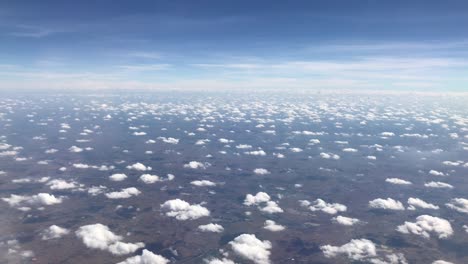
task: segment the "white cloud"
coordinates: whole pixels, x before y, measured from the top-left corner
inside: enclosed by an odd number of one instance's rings
[[[454,188],[453,186],[447,183],[442,182],[438,182],[432,181],[428,183],[425,183],[424,185],[425,187],[434,188],[446,188],[450,189]]]
[[[320,152],[320,157],[324,159],[332,159],[336,160],[340,159],[340,156],[336,154],[330,153],[326,153],[322,152],[321,154]]]
[[[203,232],[215,232],[219,233],[224,231],[224,229],[221,225],[212,223],[208,223],[210,224],[202,225],[198,226],[198,230],[202,231]]]
[[[69,148],[69,151],[74,153],[78,153],[83,151],[83,149],[76,146],[73,146]]]
[[[99,186],[93,186],[88,189],[88,194],[92,195],[93,196],[99,195],[100,194],[104,192],[107,188],[107,187],[101,185]]]
[[[99,223],[93,224],[82,226],[75,232],[76,236],[82,240],[82,241],[88,248],[104,250],[108,251],[115,255],[123,255],[135,252],[137,249],[144,247],[144,243],[141,242],[137,243],[130,243],[120,242],[124,237],[117,235],[110,231],[108,227]]]
[[[112,192],[108,193],[105,194],[107,198],[112,199],[124,199],[139,195],[141,193],[137,188],[133,187],[131,187],[127,188],[121,189],[121,191]]]
[[[399,232],[407,234],[413,234],[425,237],[426,238],[430,238],[430,233],[435,233],[440,239],[444,239],[449,237],[453,234],[453,230],[451,226],[450,222],[444,219],[427,215],[421,215],[416,218],[416,222],[406,222],[402,225],[398,226],[396,230]]]
[[[424,209],[432,209],[436,210],[439,209],[439,206],[433,205],[435,204],[428,203],[418,198],[416,198],[410,197],[407,202],[409,205],[408,210],[416,210],[417,207]]]
[[[117,173],[115,174],[114,174],[110,176],[109,177],[110,180],[113,181],[122,181],[126,179],[127,177],[128,176],[122,173]]]
[[[46,184],[53,190],[58,190],[73,189],[79,187],[79,185],[75,182],[74,181],[68,182],[64,180],[60,179],[55,179],[50,181]]]
[[[345,148],[341,151],[346,152],[352,152],[353,153],[358,152],[358,150],[353,148]]]
[[[255,235],[251,234],[241,234],[232,241],[228,243],[231,245],[233,251],[238,255],[257,264],[269,264],[270,262],[269,255],[270,257],[272,245],[270,241],[266,240],[262,241],[258,239]]]
[[[226,258],[219,259],[217,258],[212,258],[210,259],[206,259],[205,262],[207,264],[235,264],[235,262]]]
[[[349,259],[355,261],[360,261],[377,256],[377,250],[375,245],[372,241],[365,239],[352,239],[351,241],[341,246],[337,246],[325,245],[320,247],[325,257],[329,258],[336,257],[342,255],[346,256]]]
[[[161,205],[161,210],[166,211],[166,215],[170,217],[174,217],[178,220],[191,220],[200,218],[206,216],[211,215],[208,209],[198,204],[191,205],[187,202],[180,199],[172,199],[174,200],[169,200],[165,202]]]
[[[247,155],[260,156],[265,156],[267,155],[265,151],[261,150],[254,150],[256,151],[251,151],[245,152],[243,153]]]
[[[258,205],[261,203],[265,203],[269,201],[270,201],[271,198],[267,193],[263,192],[259,192],[254,196],[250,194],[247,194],[245,199],[244,201],[244,205],[250,206],[253,205]]]
[[[270,231],[275,232],[283,231],[286,228],[283,226],[278,224],[277,225],[275,221],[271,220],[266,220],[264,224],[263,228]]]
[[[335,214],[339,212],[343,212],[347,210],[347,208],[345,205],[337,203],[326,203],[324,200],[320,199],[316,199],[313,203],[309,203],[311,202],[305,200],[301,200],[300,202],[303,207],[307,207],[312,211],[321,211],[328,214]]]
[[[341,225],[350,226],[354,225],[360,222],[360,220],[359,219],[347,217],[339,215],[340,216],[333,217],[332,220],[334,222]]]
[[[70,231],[68,229],[60,227],[56,225],[51,225],[51,226],[41,232],[41,239],[44,240],[56,239],[68,234],[69,234]]]
[[[127,166],[127,169],[131,169],[139,171],[147,171],[152,169],[151,167],[147,166],[144,165],[144,164],[137,162],[139,163],[137,163]]]
[[[208,180],[195,180],[197,181],[192,181],[191,184],[197,186],[216,186],[216,183],[212,182]]]
[[[454,198],[448,203],[446,203],[446,206],[459,212],[468,214],[468,199],[460,198]]]
[[[257,168],[253,170],[254,174],[261,175],[263,175],[270,174],[270,173],[267,169],[261,168]]]
[[[179,143],[179,139],[174,138],[170,137],[169,138],[163,137],[159,137],[156,139],[158,139],[164,142],[164,143],[173,144],[177,144]]]
[[[160,181],[160,177],[158,175],[144,174],[142,175],[141,175],[139,179],[143,182],[147,184],[150,184]]]
[[[206,169],[206,168],[205,164],[204,164],[200,162],[194,161],[190,161],[189,163],[185,164],[184,163],[184,168],[199,169]]]
[[[387,178],[385,181],[392,184],[399,185],[411,185],[412,183],[412,182],[397,178]]]
[[[436,176],[444,176],[446,175],[442,172],[440,172],[435,170],[431,170],[430,169],[429,174]]]
[[[442,260],[437,260],[433,262],[431,263],[433,264],[454,264],[454,263]]]
[[[160,255],[155,254],[152,252],[145,249],[144,249],[141,256],[135,256],[128,258],[124,261],[122,262],[117,263],[119,264],[166,264],[170,262],[169,260]]]
[[[45,193],[39,193],[39,194],[28,196],[17,195],[11,194],[9,198],[2,198],[2,200],[6,202],[12,207],[20,206],[21,205],[25,203],[27,204],[36,205],[52,205],[61,203],[63,199],[60,197],[58,198],[51,194]]]
[[[405,210],[405,208],[401,202],[390,198],[385,199],[379,198],[371,201],[369,201],[369,207],[372,208],[376,209],[395,210]]]

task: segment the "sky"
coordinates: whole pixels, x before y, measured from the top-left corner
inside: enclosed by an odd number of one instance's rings
[[[281,90],[320,90],[421,91],[468,92],[468,1],[310,1],[229,1],[225,0],[203,1],[130,1],[126,0],[60,1],[45,0],[41,1],[3,0],[0,4],[0,90],[7,90],[109,90],[124,89],[133,90]]]

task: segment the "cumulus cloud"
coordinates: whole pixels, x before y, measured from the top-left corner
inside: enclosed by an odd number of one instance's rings
[[[185,201],[180,199],[172,199],[174,200],[169,200],[165,202],[161,205],[161,209],[166,212],[166,215],[170,217],[174,217],[178,220],[191,220],[200,218],[206,216],[210,216],[210,211],[206,208],[198,204],[192,205]]]
[[[197,186],[216,186],[216,183],[212,182],[208,180],[195,180],[197,181],[192,181],[191,184]]]
[[[261,241],[253,234],[242,234],[237,237],[229,243],[235,253],[241,257],[251,261],[257,264],[270,264],[270,259],[269,259],[271,252],[272,245],[270,241],[266,240]]]
[[[320,152],[320,157],[324,159],[332,159],[336,160],[340,159],[340,156],[336,154],[330,153],[326,153],[322,152],[321,154]]]
[[[259,206],[260,211],[271,214],[276,213],[282,213],[283,211],[278,205],[275,201],[270,201],[271,198],[267,193],[263,192],[258,192],[255,196],[251,194],[247,194],[245,199],[244,201],[244,205],[250,206],[255,205]]]
[[[148,171],[152,169],[151,167],[147,166],[144,165],[144,164],[137,162],[139,163],[135,163],[131,165],[127,166],[127,169],[137,170],[138,171]]]
[[[257,150],[255,151],[248,151],[243,153],[247,155],[260,156],[266,156],[266,152],[262,150]]]
[[[117,173],[115,174],[114,174],[110,176],[109,177],[110,180],[113,181],[122,181],[126,179],[127,177],[128,176],[122,173]]]
[[[416,210],[416,208],[428,209],[432,209],[436,210],[439,209],[439,206],[433,205],[435,204],[428,203],[418,198],[416,198],[410,197],[407,202],[409,206],[407,209],[410,210]]]
[[[190,161],[189,163],[185,164],[184,163],[184,168],[197,169],[206,169],[205,163],[204,165],[203,163],[196,161]]]
[[[308,202],[310,201],[305,200],[301,200],[300,203],[303,207],[307,207],[312,211],[321,211],[328,214],[335,214],[339,212],[343,212],[347,210],[347,208],[345,205],[337,203],[328,203],[321,199],[317,199],[312,203]]]
[[[438,182],[432,181],[428,183],[425,183],[424,185],[425,187],[434,188],[446,188],[450,189],[454,188],[453,186],[447,183],[442,182]]]
[[[340,216],[333,217],[332,220],[333,222],[341,225],[350,226],[354,225],[360,222],[360,220],[356,218],[352,218],[339,215]]]
[[[399,232],[407,234],[413,234],[425,237],[426,238],[430,238],[430,233],[434,233],[436,235],[441,239],[445,239],[449,237],[453,234],[453,230],[451,226],[450,222],[444,219],[427,215],[421,215],[416,218],[416,222],[406,222],[402,225],[398,226],[396,230]]]
[[[270,174],[270,173],[267,169],[261,168],[257,168],[253,170],[254,174],[259,175],[263,175]]]
[[[144,174],[140,176],[139,179],[143,182],[147,184],[151,184],[157,182],[161,180],[159,176],[158,175]]]
[[[275,221],[271,220],[266,220],[264,224],[263,228],[270,231],[275,232],[283,231],[285,228],[285,227],[276,223]]]
[[[380,264],[407,264],[406,259],[403,254],[399,253],[391,253],[388,248],[378,246],[371,241],[366,239],[352,239],[351,241],[345,244],[340,246],[324,245],[320,247],[323,253],[326,258],[332,258],[336,257],[343,256],[347,258],[352,262],[360,262]]]
[[[431,263],[433,264],[454,264],[454,263],[442,260],[437,260],[433,262]]]
[[[376,209],[393,210],[405,210],[405,208],[401,202],[390,198],[385,199],[379,198],[371,201],[369,201],[369,207],[372,208]]]
[[[50,189],[54,190],[58,190],[73,189],[79,187],[78,183],[77,183],[73,181],[68,182],[64,180],[60,179],[55,179],[50,181],[46,184],[48,185]]]
[[[41,239],[44,240],[56,239],[68,234],[69,234],[70,231],[68,229],[60,227],[56,225],[51,225],[51,226],[41,232]]]
[[[399,185],[411,185],[412,183],[412,182],[397,178],[387,178],[385,181],[392,184]]]
[[[121,191],[112,192],[108,193],[105,194],[107,198],[112,199],[124,199],[139,195],[141,193],[137,188],[133,187],[131,187],[127,188],[121,189]]]
[[[202,225],[198,226],[198,230],[202,231],[203,232],[215,232],[219,233],[224,231],[224,229],[221,225],[212,223],[208,223],[210,224]]]
[[[34,195],[30,196],[26,196],[11,194],[9,198],[2,198],[2,200],[6,202],[12,207],[16,207],[20,206],[24,204],[36,205],[40,206],[41,205],[52,205],[61,203],[63,199],[60,197],[55,197],[54,195],[46,193],[41,193]]]
[[[83,149],[79,147],[75,146],[73,146],[69,148],[69,151],[74,153],[78,153],[83,151]]]
[[[346,152],[352,152],[350,153],[358,152],[358,150],[353,148],[345,148],[341,151]]]
[[[174,138],[170,137],[166,138],[167,137],[159,137],[156,139],[163,141],[164,143],[173,144],[177,144],[179,143],[179,139]]]
[[[216,258],[212,258],[210,259],[206,259],[205,262],[207,264],[235,264],[235,262],[229,259],[225,258],[220,259]]]
[[[453,198],[449,203],[445,203],[447,207],[455,210],[462,213],[467,213],[468,215],[468,199],[460,198]]]
[[[146,249],[142,250],[142,255],[138,256],[134,256],[126,259],[125,261],[117,263],[120,264],[166,264],[170,262],[169,260],[160,255],[155,254],[152,252]]]
[[[442,172],[440,172],[435,170],[431,170],[430,169],[429,174],[436,176],[444,176],[446,175]]]
[[[129,254],[134,252],[140,248],[144,247],[144,243],[140,242],[138,243],[127,243],[120,241],[123,239],[122,236],[117,235],[110,231],[108,227],[99,223],[93,224],[82,226],[75,232],[76,236],[82,240],[82,241],[88,248],[104,250],[108,251],[115,255],[122,255]]]

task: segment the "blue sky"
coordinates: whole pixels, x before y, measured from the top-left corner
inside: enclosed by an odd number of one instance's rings
[[[0,1],[0,89],[133,89],[248,90],[257,89],[292,90],[333,90],[337,89],[366,90],[468,91],[468,1],[261,1],[118,1],[25,1]]]

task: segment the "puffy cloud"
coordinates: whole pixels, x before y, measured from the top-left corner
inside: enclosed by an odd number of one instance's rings
[[[83,149],[79,147],[75,146],[73,146],[69,148],[69,151],[74,153],[78,153],[83,151]]]
[[[257,168],[253,170],[254,174],[261,175],[263,175],[270,174],[270,173],[267,169],[261,168]]]
[[[68,234],[69,234],[70,231],[68,229],[60,227],[56,225],[51,225],[51,226],[41,232],[41,239],[44,240],[56,239]]]
[[[208,264],[235,264],[235,262],[233,262],[233,261],[226,258],[219,259],[217,258],[213,258],[205,260],[205,263]]]
[[[54,195],[46,193],[41,193],[31,196],[27,196],[17,195],[11,194],[9,198],[2,198],[2,200],[6,202],[12,207],[20,206],[21,205],[27,203],[25,204],[38,205],[52,205],[61,203],[63,199],[60,197],[55,197]]]
[[[290,148],[290,151],[296,153],[302,152],[304,150],[300,148],[294,147],[295,148]]]
[[[429,174],[436,176],[444,176],[446,175],[442,172],[440,172],[435,170],[431,170],[430,169]]]
[[[412,183],[412,182],[397,178],[387,178],[385,181],[392,184],[401,185],[411,185]]]
[[[115,255],[123,255],[135,252],[137,249],[144,247],[144,243],[127,243],[121,242],[122,236],[117,235],[110,231],[108,227],[99,223],[93,224],[82,226],[75,232],[76,236],[82,240],[82,241],[88,248],[104,250],[108,251]]]
[[[369,207],[372,208],[376,209],[395,210],[405,210],[405,208],[401,202],[390,198],[385,199],[379,198],[371,201],[369,201]]]
[[[460,198],[454,198],[448,203],[446,203],[446,206],[459,212],[468,214],[468,199]]]
[[[131,187],[127,188],[121,189],[121,191],[112,192],[108,193],[105,194],[107,198],[112,199],[124,199],[139,195],[141,193],[137,188],[133,187]]]
[[[243,153],[247,155],[260,156],[266,156],[266,152],[262,150],[255,150],[257,151],[251,151],[245,152]]]
[[[224,229],[221,225],[212,223],[204,225],[202,225],[198,226],[198,230],[202,231],[203,232],[216,232],[220,233],[220,232],[224,231]]]
[[[117,173],[115,174],[114,174],[110,176],[109,177],[110,180],[113,181],[122,181],[126,179],[127,177],[128,176],[122,173]]]
[[[147,135],[147,133],[142,131],[141,132],[137,131],[133,133],[133,135],[138,136],[142,136]]]
[[[454,263],[442,260],[437,260],[433,262],[431,263],[433,264],[454,264]]]
[[[350,152],[355,153],[353,152],[358,152],[358,150],[353,148],[345,148],[341,151],[346,152]]]
[[[155,254],[152,252],[145,249],[142,251],[142,255],[138,256],[134,256],[126,259],[125,261],[117,263],[120,264],[166,264],[170,262],[169,260],[160,255]]]
[[[177,144],[179,143],[179,139],[174,138],[170,137],[169,138],[163,137],[159,137],[156,139],[163,141],[164,143],[173,144]]]
[[[89,188],[88,189],[88,194],[89,194],[93,196],[99,195],[100,194],[104,192],[107,188],[107,187],[101,185],[99,186],[93,186]]]
[[[260,211],[271,214],[276,213],[282,213],[283,211],[278,205],[275,201],[270,201],[271,198],[267,193],[263,192],[258,192],[255,196],[251,194],[247,194],[246,197],[244,201],[244,205],[250,206],[255,205],[259,206],[261,205],[265,205],[262,207],[260,207]]]
[[[380,135],[384,137],[388,137],[395,136],[395,133],[391,132],[382,132]]]
[[[432,181],[428,183],[425,183],[424,185],[425,187],[434,188],[448,188],[450,189],[455,188],[453,186],[447,183],[442,182],[438,182]]]
[[[345,205],[337,203],[326,203],[324,200],[320,199],[316,199],[312,204],[308,201],[304,200],[300,201],[300,202],[303,207],[307,207],[312,211],[321,211],[325,213],[331,214],[335,214],[339,212],[343,212],[347,210],[347,208]]]
[[[191,184],[197,186],[216,186],[216,183],[212,182],[208,180],[195,180],[197,181],[192,181]]]
[[[428,203],[418,198],[416,198],[410,197],[407,202],[409,205],[408,210],[415,210],[416,208],[417,207],[425,209],[432,209],[436,210],[439,209],[439,206],[434,205],[430,203]]]
[[[141,175],[139,179],[143,182],[147,184],[150,184],[160,181],[160,177],[158,175],[144,174],[142,175]]]
[[[60,179],[55,179],[50,181],[46,184],[53,190],[58,190],[73,189],[79,187],[79,185],[75,182],[74,181],[68,182],[64,180]]]
[[[286,228],[283,226],[278,224],[277,225],[275,221],[271,220],[266,220],[263,227],[265,229],[274,232],[282,231]]]
[[[430,233],[435,233],[439,238],[444,239],[449,237],[453,234],[453,230],[451,226],[450,222],[444,219],[427,215],[421,215],[416,218],[416,222],[406,222],[402,225],[398,226],[396,230],[399,232],[407,234],[413,234],[425,237],[426,238],[430,238]]]
[[[235,147],[238,149],[248,149],[253,147],[250,145],[244,144],[240,144]]]
[[[247,194],[245,199],[244,201],[244,205],[250,206],[252,205],[256,205],[270,201],[271,198],[267,193],[263,192],[258,192],[255,196],[250,194]]]
[[[347,226],[351,226],[356,224],[360,222],[360,220],[359,219],[347,217],[339,215],[340,216],[334,217],[333,216],[332,221],[338,224]]]
[[[320,152],[320,157],[324,159],[333,159],[337,160],[340,159],[340,156],[336,154],[330,153],[326,153],[322,152],[321,154]]]
[[[137,162],[139,163],[135,163],[131,165],[127,166],[127,169],[137,170],[138,171],[148,171],[152,169],[151,167],[147,166],[144,165],[144,164]]]
[[[254,234],[241,234],[232,241],[228,243],[231,245],[233,251],[238,255],[257,264],[269,264],[270,262],[269,255],[270,257],[272,245],[270,241],[266,240],[262,241],[257,238]]]
[[[190,161],[189,163],[185,164],[184,163],[184,168],[199,169],[206,169],[206,168],[205,164],[204,164],[200,162],[194,161]]]
[[[386,247],[382,247],[375,245],[372,241],[365,239],[352,239],[351,241],[341,246],[337,246],[325,245],[320,247],[325,256],[325,257],[329,258],[341,256],[345,256],[352,262],[382,264],[409,264],[403,254],[399,253],[393,253]]]
[[[165,202],[161,205],[161,210],[166,211],[166,215],[170,217],[174,217],[178,220],[191,220],[200,218],[206,216],[211,215],[208,209],[198,204],[192,205],[187,202],[180,199],[172,199],[174,200],[169,200]]]
[[[320,247],[325,257],[330,258],[339,256],[343,255],[350,259],[354,261],[359,261],[364,260],[368,258],[377,257],[377,249],[375,245],[372,241],[365,239],[352,239],[351,241],[341,246],[337,246],[325,245]]]
[[[234,140],[224,139],[226,138],[221,138],[217,140],[221,143],[224,143],[225,144],[234,142]]]

